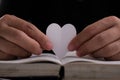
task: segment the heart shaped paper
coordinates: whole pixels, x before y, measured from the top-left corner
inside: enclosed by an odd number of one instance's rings
[[[57,24],[55,23],[53,23],[49,25],[46,31],[46,34],[52,43],[53,45],[53,50],[54,52],[58,57],[60,59],[64,57],[68,51],[67,47],[68,47],[69,42],[76,36],[76,31],[75,27],[71,24],[66,24],[62,27],[61,27]]]

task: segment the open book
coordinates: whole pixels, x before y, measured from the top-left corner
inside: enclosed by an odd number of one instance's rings
[[[103,59],[97,59],[92,57],[88,55],[83,57],[79,57],[76,55],[76,51],[70,52],[67,49],[67,47],[72,38],[76,36],[76,31],[73,25],[69,24],[64,25],[61,29],[58,24],[53,23],[47,28],[47,32],[46,33],[49,38],[53,44],[53,52],[56,54],[47,53],[43,53],[40,55],[32,55],[31,57],[22,59],[12,60],[0,61],[0,77],[29,77],[27,76],[39,77],[41,76],[43,80],[43,77],[47,77],[50,78],[51,76],[60,78],[56,80],[62,80],[63,77],[65,80],[87,80],[91,79],[92,80],[97,80],[102,79],[109,80],[120,79],[120,75],[119,77],[120,71],[120,61],[106,61]],[[18,63],[24,63],[22,64],[16,64]],[[11,64],[12,63],[14,64]]]
[[[68,52],[62,59],[59,59],[56,55],[48,53],[42,53],[42,54],[38,56],[39,55],[32,55],[31,57],[22,59],[12,60],[4,61],[0,61],[0,63],[33,63],[46,62],[53,63],[61,65],[64,65],[69,63],[78,62],[89,62],[97,64],[118,64],[119,66],[120,62],[120,61],[106,61],[103,59],[97,59],[87,55],[88,56],[80,57],[77,56],[75,51],[72,52]]]
[[[60,79],[62,80],[61,78],[64,78],[64,80],[75,80],[84,79],[82,78],[89,80],[89,78],[94,80],[94,77],[97,80],[104,78],[108,80],[115,80],[112,78],[115,78],[120,79],[119,75],[120,73],[120,61],[106,61],[98,59],[95,59],[89,56],[81,57],[77,57],[75,52],[69,52],[61,59],[59,59],[56,55],[48,53],[44,53],[38,56],[34,55],[28,58],[15,60],[4,61],[0,61],[0,76],[5,77],[26,77],[30,76],[37,77],[41,77],[42,79],[48,77],[46,78],[51,78],[51,76],[55,77],[59,78],[54,80],[59,80],[60,77]],[[20,64],[21,62],[23,64]],[[18,62],[19,64],[17,64]],[[75,76],[77,77],[74,77]]]

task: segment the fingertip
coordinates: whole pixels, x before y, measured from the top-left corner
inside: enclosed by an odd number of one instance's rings
[[[49,40],[48,36],[45,36],[43,43],[41,43],[43,49],[46,50],[52,50],[53,49],[53,45],[51,41]]]
[[[46,49],[48,50],[52,50],[53,46],[51,42],[49,40],[46,44]]]

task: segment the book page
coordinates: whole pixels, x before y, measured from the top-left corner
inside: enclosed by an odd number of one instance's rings
[[[31,57],[22,59],[12,60],[1,60],[0,63],[35,63],[33,62],[37,63],[35,62],[41,62],[46,61],[58,64],[62,64],[61,63],[57,56],[53,54],[47,53],[42,53],[42,54],[38,56],[39,55],[32,55]]]
[[[88,55],[83,57],[79,57],[77,56],[75,51],[71,52],[69,52],[64,56],[66,57],[62,58],[61,63],[62,61],[62,65],[73,62],[91,62],[97,64],[111,64],[120,65],[120,61],[107,61],[103,59],[100,59],[94,58]]]
[[[60,61],[59,59],[56,55],[49,53],[43,53],[40,55],[32,55],[31,57],[22,59],[12,60],[0,60],[0,63],[35,63],[39,62],[37,63],[42,62],[46,62],[44,61],[55,63],[61,65],[62,65],[73,62],[90,62],[98,64],[111,64],[120,65],[120,61],[106,61],[102,59],[97,59],[87,55],[87,56],[82,57],[78,57],[76,54],[76,52],[68,52]]]

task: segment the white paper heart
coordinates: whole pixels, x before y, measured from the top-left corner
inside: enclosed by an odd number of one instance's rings
[[[76,31],[75,27],[71,24],[66,24],[61,28],[58,24],[54,23],[53,23],[49,25],[46,31],[46,34],[52,43],[53,45],[53,49],[54,53],[58,56],[59,59],[63,58],[68,51],[67,47],[69,43],[73,38],[74,37],[76,36]]]

